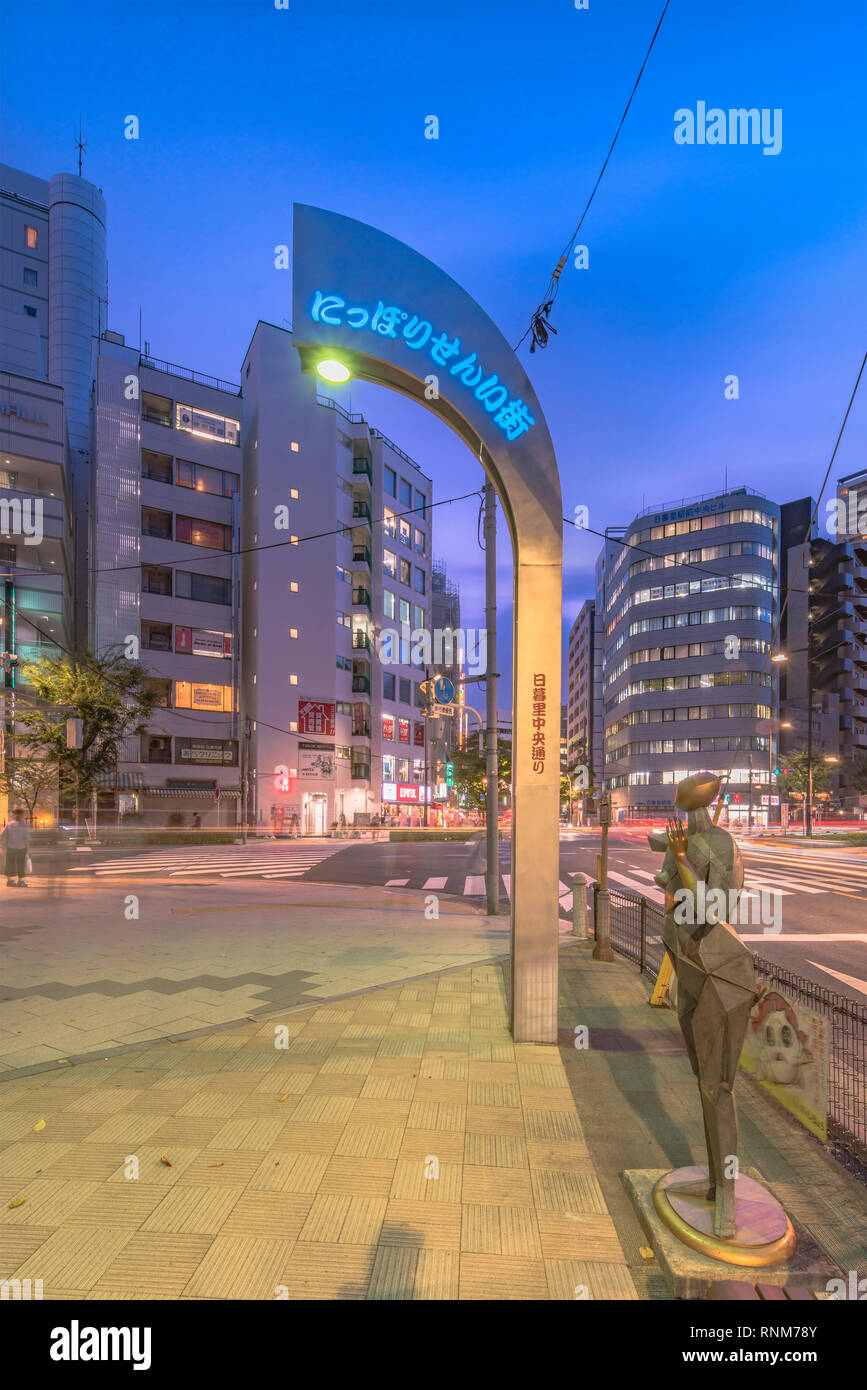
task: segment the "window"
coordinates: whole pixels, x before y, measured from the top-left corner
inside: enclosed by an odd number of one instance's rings
[[[227,606],[231,605],[231,580],[227,578],[183,571],[175,571],[175,596],[188,598],[198,601],[222,604]]]
[[[395,593],[385,588],[383,594],[383,602],[384,616],[393,619],[395,616]]]
[[[415,567],[414,576],[414,587],[417,592],[424,594],[426,590],[426,577],[425,572],[421,569]]]
[[[350,571],[343,566],[338,564],[336,567],[336,573],[338,580],[350,584],[352,583],[352,575]]]
[[[299,490],[295,488],[290,488],[290,500],[299,500]]]
[[[168,623],[163,623],[143,621],[141,626],[142,644],[144,649],[168,652],[172,650],[172,625]]]
[[[337,609],[336,619],[337,617],[337,624],[351,629],[352,625],[351,616],[347,613]]]
[[[171,428],[171,415],[172,403],[171,399],[146,392],[142,392],[142,419],[147,422],[158,424]]]
[[[383,551],[383,566],[385,570],[392,578],[396,578],[397,568],[397,558],[394,552],[386,548]]]
[[[175,629],[175,644],[175,652],[220,659],[232,657],[232,638],[230,633],[178,626]]]
[[[384,490],[386,494],[392,497],[396,497],[396,472],[388,466],[384,466]]]
[[[197,436],[209,438],[232,445],[238,445],[240,438],[240,420],[193,408],[177,402],[175,416],[175,424],[177,429],[192,433]]]
[[[383,755],[382,761],[383,777],[383,781],[388,782],[395,782],[395,759],[394,755]]]
[[[25,234],[26,244],[29,249],[33,249],[37,248],[38,231],[36,227],[31,225],[25,225]]]
[[[396,537],[396,514],[390,507],[383,507],[383,529],[384,533],[392,538]]]
[[[410,719],[398,718],[398,742],[409,744],[410,740]]]
[[[291,451],[296,453],[300,451],[300,444],[296,441],[291,441],[290,446]]]
[[[413,605],[413,624],[416,630],[424,629],[425,624],[425,611],[420,605]]]
[[[387,672],[383,674],[383,696],[384,700],[395,701],[395,677],[394,673]]]
[[[299,585],[297,581],[290,581],[289,586],[289,591],[295,593],[299,592]]]
[[[289,628],[289,635],[290,639],[297,639],[299,634],[298,629],[296,628]]]
[[[229,685],[181,681],[174,681],[174,704],[177,709],[195,709],[222,712],[231,712],[233,707],[233,687]]]
[[[37,309],[33,306],[28,305],[24,305],[24,315],[31,317],[37,317]]]
[[[408,586],[411,584],[411,566],[409,561],[402,559],[400,561],[400,582]]]
[[[411,703],[411,683],[409,679],[403,678],[399,678],[399,699],[401,703],[407,704]]]
[[[172,484],[172,456],[144,449],[142,449],[142,474],[144,478],[168,484]]]
[[[412,507],[412,489],[410,483],[401,477],[400,481],[399,498],[401,504]]]
[[[400,518],[399,523],[399,536],[401,543],[409,547],[411,544],[411,527],[409,521],[404,518]]]
[[[409,779],[409,758],[400,758],[398,761],[398,781],[402,783],[407,783]]]
[[[381,715],[382,731],[382,740],[393,741],[395,737],[395,720],[393,715]]]
[[[410,620],[410,605],[408,600],[401,598],[399,601],[399,619],[402,624],[409,624]]]
[[[147,763],[160,763],[167,764],[171,763],[171,739],[167,737],[146,737],[142,739],[143,751],[143,761]]]
[[[299,678],[297,674],[289,674],[289,684],[293,686],[297,686],[299,682]]]
[[[415,506],[420,509],[422,517],[426,520],[426,509],[427,499],[424,493],[416,491],[415,496]]]
[[[141,527],[143,535],[168,540],[172,540],[172,512],[143,507],[141,514]]]
[[[38,275],[37,271],[31,268],[25,267],[23,270],[23,283],[28,285],[35,286],[38,284]]]
[[[230,497],[239,492],[239,476],[235,473],[181,459],[177,459],[177,485],[214,495]]]
[[[175,520],[175,540],[206,548],[227,551],[232,550],[232,526],[178,515]]]
[[[336,664],[337,668],[347,671],[352,672],[353,668],[353,664],[351,659],[340,655],[338,655],[336,659]]]
[[[425,533],[418,528],[414,528],[413,535],[414,550],[423,556],[426,552],[426,540]]]
[[[142,566],[142,592],[166,596],[172,596],[172,571],[169,567],[155,566]]]
[[[155,695],[157,707],[167,708],[171,707],[171,680],[163,678],[147,678],[142,683],[143,689]]]

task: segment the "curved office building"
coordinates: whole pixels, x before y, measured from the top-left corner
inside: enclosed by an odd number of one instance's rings
[[[776,667],[767,659],[778,611],[778,565],[779,507],[752,489],[742,488],[641,512],[628,527],[609,531],[597,581],[597,624],[602,651],[603,775],[612,800],[614,819],[663,816],[671,810],[676,783],[701,769],[727,774],[728,820],[742,825],[767,823],[778,725]]]

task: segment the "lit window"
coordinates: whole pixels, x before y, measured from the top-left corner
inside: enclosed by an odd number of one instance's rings
[[[290,628],[289,633],[290,639],[298,639],[298,628]]]
[[[289,679],[290,685],[297,686],[299,677],[295,674],[290,674]]]
[[[296,452],[300,452],[300,446],[298,442],[292,441],[290,445],[291,451]]]
[[[36,227],[27,225],[25,226],[26,242],[27,248],[34,249],[37,245],[38,231]]]
[[[298,725],[297,721],[290,721],[290,732],[297,733],[298,729]]]
[[[238,445],[240,437],[240,421],[230,417],[226,417],[197,409],[177,402],[175,424],[177,429],[186,431],[198,436],[213,439],[233,445]]]
[[[298,500],[299,497],[299,493],[297,489],[293,488],[294,489],[290,489],[290,499],[294,500]]]
[[[297,535],[291,535],[290,538],[290,543],[297,546],[299,543],[299,539]]]
[[[289,587],[291,592],[297,593],[299,590],[299,586],[297,581],[290,581]]]

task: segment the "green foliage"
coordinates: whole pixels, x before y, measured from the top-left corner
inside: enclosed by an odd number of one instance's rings
[[[454,787],[460,793],[466,793],[466,805],[468,809],[484,810],[486,800],[486,760],[484,754],[480,755],[476,749],[474,740],[474,747],[455,752],[452,759],[454,766]],[[512,752],[510,743],[498,740],[498,787],[500,792],[508,791],[511,784]]]
[[[792,769],[790,774],[781,774],[777,780],[782,792],[788,795],[803,797],[807,794],[809,777],[809,764],[807,750],[803,748],[785,756],[785,764]],[[812,773],[813,795],[826,789],[830,782],[829,766],[814,752],[812,762]]]
[[[158,697],[144,686],[148,675],[140,664],[127,660],[118,647],[99,655],[84,649],[73,654],[46,654],[22,665],[22,680],[39,701],[17,717],[16,750],[48,761],[56,770],[60,799],[84,807],[101,775],[113,770],[124,738],[144,733]],[[67,719],[81,719],[82,731],[81,748],[67,748]]]

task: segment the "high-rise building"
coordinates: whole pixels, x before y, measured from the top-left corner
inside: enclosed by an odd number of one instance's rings
[[[315,379],[302,374],[290,332],[260,322],[255,331],[237,385],[153,357],[106,328],[105,206],[98,189],[71,174],[44,181],[0,167],[4,287],[0,294],[0,529],[1,642],[24,659],[41,646],[67,651],[75,642],[139,655],[159,700],[144,735],[127,740],[100,796],[104,812],[163,823],[198,814],[206,824],[235,824],[241,817],[278,830],[318,831],[387,814],[421,816],[435,776],[420,695],[432,622],[432,484],[413,459],[367,421],[317,393]],[[4,732],[11,736],[15,673],[3,680]],[[44,534],[32,542],[25,502],[38,505]]]
[[[780,508],[752,489],[742,488],[643,511],[625,530],[625,546],[607,537],[598,572],[596,619],[602,653],[603,774],[616,816],[656,816],[671,809],[676,783],[701,769],[725,775],[730,822],[766,824],[771,791],[777,705],[775,667],[763,671],[778,610],[777,542]]]
[[[852,663],[851,678],[841,697],[841,745],[840,790],[845,807],[867,809],[867,788],[864,784],[864,765],[867,760],[867,468],[839,479],[837,488],[838,518],[836,537],[849,543],[852,554],[850,591],[844,596],[852,607],[849,626],[851,637],[849,653]]]

